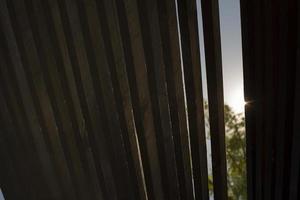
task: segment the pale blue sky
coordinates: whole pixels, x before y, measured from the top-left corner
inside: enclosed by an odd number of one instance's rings
[[[243,80],[242,59],[241,38],[240,17],[240,13],[239,0],[219,0],[220,14],[221,41],[222,49],[223,76],[224,90],[224,96],[225,102],[235,109],[234,110],[238,112],[242,112],[243,108],[241,105],[243,101]],[[205,61],[203,43],[202,22],[200,19],[199,22],[200,32],[199,30],[200,41],[201,61],[202,67],[204,97],[207,99],[207,93],[205,71]],[[199,5],[200,0],[198,0],[198,11],[200,3]],[[201,13],[199,13],[199,17],[201,20]]]

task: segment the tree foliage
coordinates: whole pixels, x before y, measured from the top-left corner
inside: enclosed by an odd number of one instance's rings
[[[246,153],[245,127],[245,122],[243,114],[237,114],[233,112],[229,106],[225,105],[224,109],[226,134],[226,151],[227,161],[228,183],[228,191],[229,199],[239,200],[240,199],[246,199],[246,163],[245,159]]]
[[[227,162],[228,184],[228,196],[230,200],[242,200],[246,199],[246,163],[245,159],[246,153],[245,126],[245,122],[243,114],[233,112],[231,108],[227,105],[225,105],[224,110],[224,116],[226,135],[226,150]],[[212,179],[212,175],[209,175],[209,187],[211,193],[213,189]],[[208,120],[208,107],[206,102],[205,107],[205,115]],[[208,125],[207,123],[207,130],[209,130]]]

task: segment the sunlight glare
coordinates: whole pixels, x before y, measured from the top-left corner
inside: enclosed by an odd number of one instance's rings
[[[245,104],[243,90],[241,89],[234,89],[236,90],[232,91],[230,98],[228,98],[228,102],[227,102],[232,109],[237,113],[241,113],[244,112],[244,107],[246,103]]]

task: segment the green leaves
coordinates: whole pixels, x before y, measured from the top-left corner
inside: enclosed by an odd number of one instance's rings
[[[227,168],[228,176],[228,191],[229,199],[246,199],[246,163],[245,159],[246,153],[245,124],[243,114],[238,114],[234,113],[228,105],[225,105],[224,110],[225,117],[226,139]]]
[[[226,150],[227,162],[228,184],[228,199],[241,200],[246,199],[246,159],[245,161],[246,153],[246,149],[245,126],[245,121],[244,117],[242,113],[234,113],[228,105],[224,105],[224,115],[226,135]],[[205,116],[208,122],[208,107],[206,102],[204,106],[205,110]],[[212,193],[212,177],[210,174],[209,179],[209,189]],[[209,128],[205,129],[209,131]]]

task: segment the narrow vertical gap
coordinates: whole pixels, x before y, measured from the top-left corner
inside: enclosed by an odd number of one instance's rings
[[[246,174],[246,143],[244,106],[245,106],[243,82],[242,50],[241,37],[240,2],[233,0],[219,0],[220,20],[220,27],[222,52],[223,72],[224,102],[225,137],[226,145],[227,171],[227,175],[228,195],[229,199],[247,199]]]

